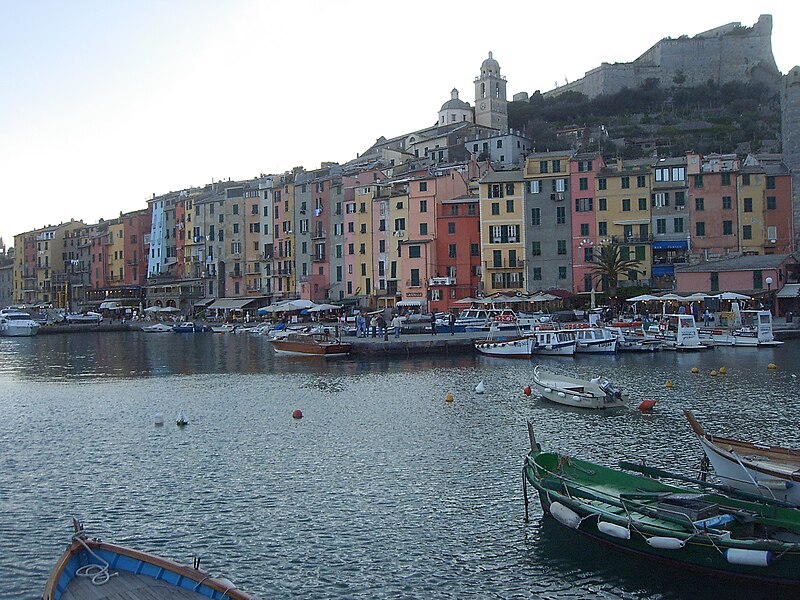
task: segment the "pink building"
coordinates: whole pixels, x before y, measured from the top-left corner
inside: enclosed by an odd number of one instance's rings
[[[576,153],[570,161],[570,181],[569,188],[572,192],[573,203],[572,204],[571,235],[573,263],[572,268],[572,291],[576,293],[590,291],[585,288],[592,276],[591,263],[591,252],[598,242],[598,230],[596,222],[596,214],[595,179],[599,171],[605,168],[605,161],[599,153]]]
[[[722,258],[733,252],[738,252],[739,246],[738,232],[739,228],[736,178],[740,165],[735,155],[712,155],[699,161],[689,160],[688,165],[701,164],[699,172],[693,173],[689,169],[688,209],[691,227],[691,253],[705,260]],[[695,154],[689,158],[698,158]]]

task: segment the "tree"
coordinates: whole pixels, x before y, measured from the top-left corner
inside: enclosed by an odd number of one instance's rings
[[[603,283],[603,287],[611,299],[616,298],[617,292],[617,284],[620,277],[633,270],[639,271],[640,261],[633,259],[626,259],[622,257],[622,251],[618,242],[613,241],[601,247],[600,256],[596,256],[594,263],[591,268],[592,273],[597,279]]]

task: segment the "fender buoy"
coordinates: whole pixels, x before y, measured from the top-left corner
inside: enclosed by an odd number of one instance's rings
[[[292,414],[292,418],[294,419],[298,419],[298,420],[303,418],[303,414],[301,410],[299,409],[295,409]]]
[[[576,529],[580,526],[581,520],[579,515],[566,506],[558,502],[552,502],[549,508],[550,514],[560,523],[572,529]]]
[[[652,547],[660,549],[665,549],[674,550],[683,548],[685,544],[683,540],[676,538],[665,536],[653,536],[655,537],[646,538],[646,542]]]
[[[532,391],[530,386],[528,385],[523,388],[523,391],[524,395],[529,396],[531,395]]]
[[[642,412],[651,412],[654,407],[657,401],[652,399],[647,399],[642,401],[639,405],[638,409]]]

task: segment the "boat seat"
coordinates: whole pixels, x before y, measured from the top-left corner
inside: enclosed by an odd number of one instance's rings
[[[698,529],[707,529],[718,528],[735,521],[735,517],[730,514],[723,514],[692,522]]]
[[[566,391],[574,392],[579,393],[583,393],[584,391],[584,387],[582,386],[574,386],[570,387],[563,387],[562,389]]]

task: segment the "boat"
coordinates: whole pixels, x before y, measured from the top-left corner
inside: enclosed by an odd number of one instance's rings
[[[795,506],[800,506],[800,450],[759,444],[711,435],[704,430],[691,411],[684,409],[684,413],[717,477],[725,484],[735,489],[757,494],[773,499],[777,499]]]
[[[178,415],[176,419],[176,425],[181,428],[187,426],[189,423],[188,417],[186,415],[182,410]]]
[[[663,346],[663,341],[658,339],[654,336],[648,335],[645,331],[642,322],[632,322],[624,323],[613,323],[607,327],[617,338],[617,350],[621,352],[656,352],[662,350]]]
[[[280,354],[331,357],[347,356],[351,352],[352,344],[340,340],[325,333],[304,333],[290,332],[285,337],[269,339],[276,353]]]
[[[543,511],[561,525],[595,541],[638,557],[659,561],[682,571],[689,570],[787,586],[800,586],[800,511],[772,503],[743,499],[721,493],[711,486],[676,486],[643,474],[668,474],[658,469],[627,463],[620,465],[636,473],[611,468],[555,452],[542,451],[530,429],[532,451],[527,455],[523,471],[523,481],[527,515],[527,485],[532,485],[537,490]]]
[[[146,333],[158,333],[171,332],[173,331],[173,327],[164,323],[154,323],[156,324],[145,325],[141,327],[142,331]]]
[[[161,557],[88,537],[82,525],[77,520],[73,520],[74,533],[69,546],[61,556],[52,570],[45,585],[41,600],[77,600],[90,598],[96,600],[128,598],[132,599],[169,598],[187,600],[204,598],[218,600],[256,600],[256,597],[239,590],[229,579],[213,576],[199,568],[200,559],[195,557],[193,566],[183,565]]]
[[[534,342],[533,354],[539,355],[558,356],[575,356],[577,342],[573,332],[568,330],[558,329],[554,326],[541,326],[531,330],[530,336],[534,338]]]
[[[0,335],[11,337],[25,337],[34,336],[39,332],[40,324],[27,312],[13,308],[5,308],[0,311]]]
[[[782,341],[775,340],[773,330],[771,311],[759,310],[738,310],[734,312],[734,320],[732,326],[708,327],[700,327],[698,331],[701,341],[708,342],[718,345],[725,345],[745,347],[771,347],[782,345]]]
[[[555,403],[575,407],[597,409],[620,407],[624,405],[624,401],[628,399],[628,395],[620,390],[614,387],[608,379],[600,377],[586,380],[548,372],[544,370],[539,366],[534,367],[533,381],[534,387],[542,397]]]
[[[239,326],[231,324],[223,324],[221,325],[212,325],[210,330],[214,333],[235,333]]]
[[[69,324],[98,324],[104,320],[101,314],[93,311],[89,311],[85,313],[70,313],[65,315],[64,319]]]
[[[517,335],[506,337],[498,336],[496,331],[492,328],[486,340],[476,340],[473,344],[479,353],[489,356],[513,358],[529,358],[532,354],[535,342],[534,337],[522,335],[518,330]]]
[[[564,328],[574,330],[576,341],[576,353],[615,353],[617,346],[617,337],[608,329],[604,327],[593,327],[586,324],[581,324],[581,326],[570,326],[568,323]]]
[[[693,314],[664,314],[658,323],[650,326],[646,332],[662,342],[664,348],[669,350],[684,351],[694,351],[705,350],[711,346],[701,343]]]
[[[178,333],[190,333],[207,332],[211,331],[211,327],[204,325],[199,324],[189,321],[172,326],[172,331]]]

